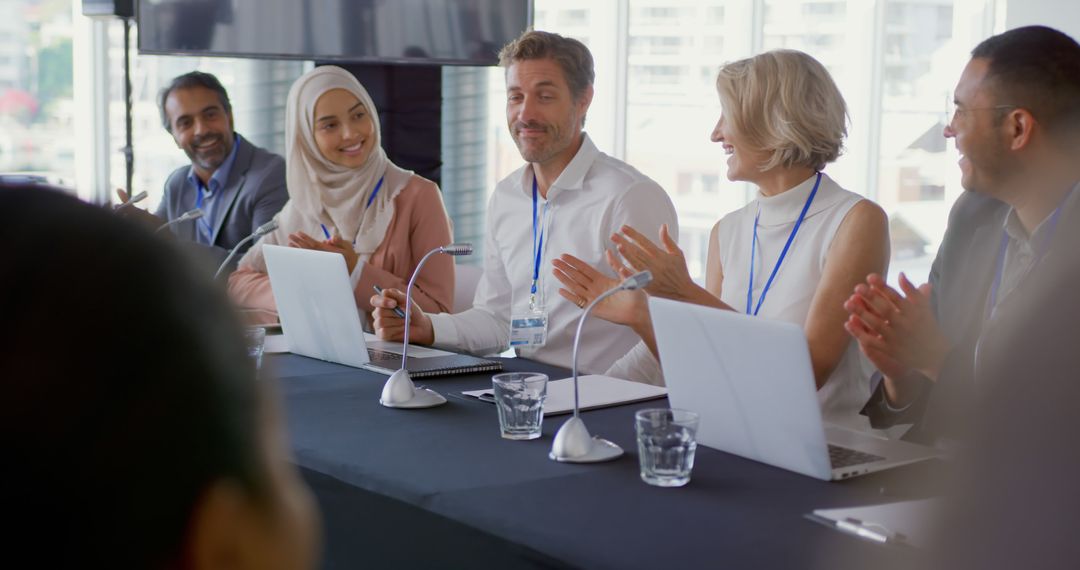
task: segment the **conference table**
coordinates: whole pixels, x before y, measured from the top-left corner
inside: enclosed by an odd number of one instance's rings
[[[377,403],[386,375],[286,353],[267,358],[266,369],[280,378],[294,459],[315,495],[322,512],[324,541],[323,568],[731,568],[882,567],[915,555],[910,550],[873,544],[807,520],[804,515],[815,509],[875,504],[923,496],[941,465],[931,462],[838,482],[823,482],[699,445],[691,482],[683,488],[655,488],[640,481],[633,417],[637,409],[668,406],[665,399],[581,412],[590,432],[616,442],[627,452],[619,459],[601,464],[564,464],[547,459],[554,434],[568,416],[546,417],[540,440],[513,441],[500,438],[496,410],[493,404],[460,397],[461,391],[490,387],[490,373],[417,381],[449,397],[446,406],[414,410],[388,409]],[[503,358],[504,370],[546,372],[552,380],[568,376],[568,371],[526,360]]]

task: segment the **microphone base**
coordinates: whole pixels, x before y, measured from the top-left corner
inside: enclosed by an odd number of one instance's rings
[[[427,408],[438,406],[448,402],[444,397],[430,389],[415,386],[407,370],[400,369],[389,377],[383,389],[379,402],[385,407],[406,409]]]
[[[575,415],[568,419],[556,433],[549,456],[553,461],[572,463],[593,463],[614,460],[623,454],[622,448],[612,442],[595,436],[591,436],[583,421],[579,416]]]
[[[556,456],[554,452],[549,453],[549,458],[557,462],[570,463],[596,463],[610,461],[616,459],[624,454],[624,450],[616,444],[608,440],[595,436],[591,440],[591,444],[587,453],[583,455],[574,457]]]
[[[439,406],[447,403],[446,398],[434,391],[426,388],[420,387],[415,390],[413,398],[404,402],[393,403],[380,400],[380,404],[389,408],[412,409],[429,408]]]

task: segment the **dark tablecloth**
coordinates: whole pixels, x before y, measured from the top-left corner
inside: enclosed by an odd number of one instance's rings
[[[803,518],[814,509],[887,502],[919,495],[925,487],[906,483],[927,478],[925,465],[840,482],[827,483],[699,446],[691,482],[683,488],[666,489],[647,486],[639,478],[632,416],[637,409],[667,406],[666,399],[582,413],[591,433],[609,438],[627,451],[616,461],[590,465],[556,463],[547,458],[553,435],[568,415],[545,418],[542,439],[522,442],[501,439],[494,405],[452,397],[462,391],[490,386],[490,374],[442,378],[421,382],[449,397],[448,405],[424,410],[387,409],[378,404],[384,375],[292,355],[269,358],[269,366],[282,380],[290,438],[296,459],[316,494],[323,512],[326,541],[324,568],[393,567],[514,567],[649,568],[717,567],[746,568],[864,567],[892,562],[897,552],[838,533]],[[566,371],[524,360],[507,359],[505,369],[546,371],[553,380],[567,376]]]

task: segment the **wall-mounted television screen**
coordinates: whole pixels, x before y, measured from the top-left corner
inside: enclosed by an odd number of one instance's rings
[[[140,53],[173,54],[363,62],[467,65],[480,66],[497,64],[497,50],[530,26],[532,21],[532,0],[139,0],[137,18]]]

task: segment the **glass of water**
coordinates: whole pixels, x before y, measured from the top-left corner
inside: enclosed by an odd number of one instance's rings
[[[641,476],[642,480],[651,485],[663,487],[679,487],[689,482],[696,448],[696,433],[699,423],[698,413],[677,409],[646,409],[636,412],[635,419]]]
[[[264,350],[266,331],[264,327],[253,326],[245,329],[244,334],[245,342],[249,356],[255,364],[256,371],[261,368],[261,362]]]
[[[543,416],[543,405],[546,399],[548,377],[544,374],[511,372],[493,376],[493,388],[501,432],[503,438],[515,440],[528,440],[540,438]]]

